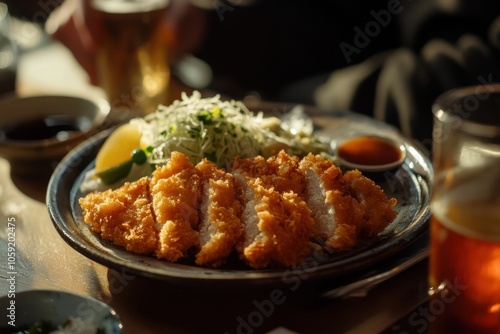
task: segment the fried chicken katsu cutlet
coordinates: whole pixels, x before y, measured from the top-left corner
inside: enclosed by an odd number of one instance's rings
[[[315,225],[314,240],[335,251],[342,251],[352,248],[364,239],[378,235],[398,215],[392,208],[397,203],[395,199],[388,199],[383,190],[372,181],[365,177],[358,171],[349,171],[343,174],[339,167],[335,166],[332,161],[323,159],[322,157],[310,154],[301,160],[300,169],[304,174],[306,181],[306,191],[305,195],[307,203],[311,210]]]
[[[156,223],[152,210],[149,187],[150,183],[149,178],[145,177],[135,182],[126,184],[122,187],[116,190],[107,190],[103,192],[93,192],[78,200],[83,210],[83,215],[85,222],[90,223],[90,227],[91,231],[99,235],[104,239],[109,240],[117,245],[122,246],[129,251],[139,254],[144,254],[153,253],[157,250],[158,235],[159,229]]]
[[[278,266],[290,266],[300,264],[310,249],[310,239],[314,224],[308,207],[301,197],[302,189],[301,182],[292,182],[300,179],[297,167],[297,160],[290,158],[283,151],[278,157],[265,160],[260,156],[253,159],[236,160],[232,170],[241,191],[240,196],[244,209],[241,220],[244,227],[243,239],[237,248],[241,258],[253,268],[263,268],[269,265]]]
[[[200,249],[196,256],[196,264],[217,267],[224,263],[240,239],[242,232],[242,227],[240,219],[242,208],[240,203],[236,197],[236,191],[233,175],[218,167],[213,163],[207,160],[204,160],[195,166],[202,181],[201,198],[199,206],[199,213],[200,217],[199,222]]]
[[[397,214],[392,208],[397,202],[395,198],[388,199],[386,195],[378,185],[376,185],[374,181],[362,175],[360,171],[356,170],[352,170],[345,173],[343,179],[349,186],[351,190],[351,194],[357,199],[361,206],[364,213],[363,218],[363,223],[360,227],[360,235],[367,238],[371,238],[374,237],[384,230],[387,225],[387,222],[391,222],[396,218]]]
[[[173,152],[169,161],[166,165],[156,168],[152,175],[150,185],[153,209],[157,222],[160,226],[160,230],[158,238],[159,243],[156,252],[157,257],[168,261],[173,262],[188,255],[187,252],[193,247],[199,245],[199,236],[197,231],[198,219],[198,204],[200,196],[200,178],[195,168],[186,156],[178,152]]]
[[[253,268],[298,266],[317,244],[338,253],[356,247],[361,243],[380,234],[397,216],[397,212],[393,210],[396,200],[387,198],[381,187],[357,171],[342,172],[333,162],[318,155],[309,155],[301,159],[283,152],[266,159],[260,156],[246,159],[235,159],[232,169],[225,171],[206,159],[194,166],[183,153],[173,152],[167,164],[156,169],[150,178],[146,177],[117,189],[91,193],[80,200],[85,221],[94,233],[132,252],[152,255],[170,262],[192,257],[197,265],[217,267],[225,263],[232,252],[236,253],[243,262]]]

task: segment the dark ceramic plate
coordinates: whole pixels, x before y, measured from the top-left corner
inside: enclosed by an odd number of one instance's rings
[[[274,269],[256,270],[247,268],[231,260],[222,268],[214,269],[197,266],[190,262],[170,263],[147,256],[136,255],[102,240],[90,232],[82,217],[78,201],[82,195],[80,188],[85,173],[93,167],[95,155],[109,134],[109,130],[91,138],[69,153],[54,172],[48,186],[47,203],[50,216],[57,230],[66,242],[83,255],[110,268],[118,270],[126,270],[132,274],[189,284],[216,284],[230,286],[244,286],[248,284],[272,284],[293,282],[307,274],[308,281],[336,278],[371,267],[406,248],[427,231],[430,212],[429,205],[429,193],[433,170],[427,155],[416,145],[406,140],[393,128],[370,118],[349,112],[325,112],[306,107],[306,111],[314,119],[315,133],[330,140],[333,148],[340,139],[354,133],[371,133],[390,137],[404,143],[407,149],[407,159],[398,169],[366,176],[373,178],[384,189],[388,196],[397,198],[398,202],[395,208],[399,213],[396,219],[374,240],[369,244],[347,253],[339,254],[314,254],[307,258],[302,266],[286,269]],[[259,104],[259,109],[276,116],[286,113],[293,106],[270,104]]]

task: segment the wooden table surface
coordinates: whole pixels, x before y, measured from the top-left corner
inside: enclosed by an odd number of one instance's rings
[[[32,289],[57,289],[92,296],[111,305],[122,318],[124,334],[147,333],[306,333],[377,333],[405,314],[426,297],[427,261],[423,261],[397,276],[375,287],[364,296],[324,300],[316,297],[314,287],[303,287],[294,292],[283,290],[286,299],[282,303],[269,305],[271,288],[248,287],[236,289],[211,288],[170,283],[132,275],[110,269],[91,260],[77,252],[61,238],[50,220],[45,201],[47,180],[28,176],[17,176],[11,172],[8,162],[0,158],[0,278],[0,293],[5,296],[9,288],[7,250],[8,221],[15,221],[16,255],[16,292]],[[85,76],[64,47],[56,43],[49,43],[21,56],[17,89],[20,95],[61,92],[96,93],[95,88],[87,85]],[[47,71],[57,72],[48,76]],[[65,83],[59,81],[64,77]]]

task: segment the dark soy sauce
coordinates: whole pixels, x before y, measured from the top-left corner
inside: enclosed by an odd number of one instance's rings
[[[59,115],[51,115],[49,116],[37,118],[8,127],[0,131],[0,139],[7,140],[26,141],[52,139],[64,140],[72,133],[85,130],[90,125],[88,120],[81,118]]]

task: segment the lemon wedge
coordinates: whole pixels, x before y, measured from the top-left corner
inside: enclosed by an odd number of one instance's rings
[[[107,183],[126,176],[129,171],[132,164],[131,155],[134,150],[141,147],[141,133],[135,125],[129,123],[119,126],[115,131],[114,130],[104,143],[97,155],[95,161],[95,167],[94,174]]]

